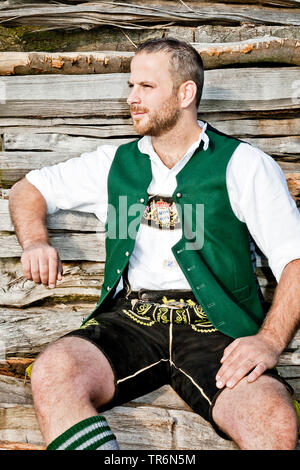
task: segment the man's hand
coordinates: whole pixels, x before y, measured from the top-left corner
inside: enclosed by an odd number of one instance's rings
[[[225,350],[221,361],[222,365],[216,376],[216,384],[218,388],[222,388],[226,386],[230,388],[234,387],[237,383],[251,371],[247,378],[248,383],[256,380],[259,376],[263,374],[266,369],[273,368],[277,363],[282,350],[273,342],[265,338],[262,334],[258,333],[257,335],[235,339]]]
[[[28,280],[32,280],[37,283],[41,283],[47,285],[51,288],[55,287],[57,280],[62,280],[62,266],[57,250],[46,242],[37,242],[25,247],[21,259],[24,275]]]

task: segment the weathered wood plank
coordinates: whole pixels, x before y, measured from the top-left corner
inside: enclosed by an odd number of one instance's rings
[[[280,15],[278,8],[253,5],[231,5],[216,3],[188,2],[180,3],[175,1],[163,0],[147,2],[148,3],[127,0],[126,4],[119,3],[115,4],[110,2],[106,4],[92,2],[76,5],[49,5],[40,1],[35,5],[18,4],[13,7],[5,5],[0,10],[0,19],[4,24],[8,23],[12,25],[21,24],[44,26],[52,29],[65,28],[79,28],[90,29],[101,24],[116,25],[124,28],[143,29],[149,28],[148,23],[176,22],[177,24],[202,23],[217,22],[233,24],[245,22],[271,24],[283,24],[300,25],[300,8],[280,8]]]
[[[32,451],[39,450],[45,450],[45,446],[38,446],[34,444],[29,444],[26,442],[16,442],[4,441],[0,441],[0,450],[28,450]]]
[[[152,407],[135,408],[123,406],[104,413],[118,440],[121,450],[231,450],[237,449],[236,445],[219,437],[205,421],[194,413],[185,412],[179,413],[175,411],[167,413],[162,409],[156,409]],[[38,427],[33,407],[17,405],[13,406],[2,404],[0,411],[0,424],[5,423],[6,429],[0,429],[0,449],[16,448],[22,450],[43,450],[44,442]],[[300,448],[298,443],[297,449]]]
[[[33,405],[33,401],[30,383],[23,380],[25,379],[19,379],[11,377],[4,375],[0,375],[0,403],[4,402],[13,404],[24,405]]]
[[[286,119],[257,119],[246,119],[216,120],[209,121],[212,126],[227,134],[242,138],[259,137],[261,138],[266,137],[289,137],[298,135],[300,126],[300,118]],[[257,140],[257,144],[259,146],[261,141]]]
[[[66,237],[66,234],[58,233],[49,233],[51,243],[58,251],[62,261],[71,261],[75,260],[92,261],[105,261],[104,233],[87,233],[83,234],[71,233]],[[21,249],[15,235],[6,234],[2,233],[0,237],[0,258],[15,257],[21,257]]]
[[[59,211],[47,216],[47,227],[51,230],[55,229],[60,230],[78,232],[76,231],[89,232],[105,232],[104,224],[93,214],[87,213],[83,213],[76,211]],[[0,231],[5,231],[12,232],[14,229],[9,213],[9,203],[7,199],[0,199]]]
[[[90,303],[95,302],[99,299],[101,286],[103,282],[104,270],[104,263],[84,262],[63,262],[63,279],[57,283],[56,288],[50,289],[42,284],[38,284],[28,280],[24,277],[20,260],[15,258],[0,259],[0,306],[24,307],[33,304],[38,301],[62,302],[83,301]]]
[[[126,82],[129,78],[129,74],[117,74],[71,75],[45,75],[0,77],[0,87],[1,97],[0,110],[2,117],[33,116],[47,117],[76,116],[128,116],[129,110],[126,101],[128,94],[128,88]],[[202,101],[199,108],[200,112],[247,111],[297,109],[300,103],[300,94],[297,86],[300,68],[295,66],[286,68],[276,67],[271,69],[259,68],[235,68],[207,70]]]
[[[88,125],[74,125],[67,126],[61,125],[45,127],[24,126],[6,127],[0,127],[0,133],[6,134],[6,139],[15,139],[15,136],[28,134],[32,135],[43,134],[60,134],[72,136],[90,137],[101,138],[106,143],[104,139],[108,138],[112,139],[117,137],[124,138],[128,136],[136,137],[137,135],[133,128],[131,121],[130,123],[122,125],[114,124],[110,124],[101,126],[85,123]]]
[[[23,150],[32,152],[36,150],[39,151],[46,151],[70,153],[73,154],[94,151],[98,147],[106,144],[119,145],[127,143],[137,138],[137,135],[127,138],[114,138],[102,139],[91,137],[79,136],[74,136],[58,133],[35,133],[27,132],[23,133],[20,129],[20,132],[5,132],[3,136],[3,150],[8,152],[13,151],[19,151]],[[300,137],[296,135],[293,136],[265,138],[261,137],[247,137],[243,139],[248,142],[269,154],[278,156],[291,155],[300,155]]]
[[[134,53],[124,51],[120,53],[115,51],[105,52],[80,52],[54,53],[32,52],[27,53],[23,52],[0,52],[0,75],[16,75],[39,74],[76,74],[128,72],[130,71],[130,63]]]
[[[237,64],[274,63],[281,63],[299,65],[300,57],[300,44],[298,40],[269,37],[250,39],[244,41],[232,43],[226,43],[202,44],[194,43],[192,44],[201,56],[205,69],[212,69]]]
[[[109,144],[118,145],[127,143],[135,139],[133,138],[119,138],[103,139],[84,137],[76,137],[63,134],[49,133],[50,134],[42,133],[13,133],[11,134],[6,132],[3,137],[3,150],[7,151],[14,150],[27,150],[31,152],[36,150],[41,151],[55,151],[74,154],[77,153],[78,155],[83,152],[95,151],[98,146]]]
[[[290,25],[288,26],[273,25],[271,26],[263,24],[258,25],[254,24],[245,23],[241,26],[211,25],[207,24],[197,26],[196,29],[193,42],[198,43],[221,43],[242,41],[267,36],[271,36],[289,39],[299,39],[300,35],[299,27]],[[188,28],[186,27],[178,27],[178,35],[182,34],[182,29],[186,30]],[[176,29],[171,27],[169,34],[172,35],[176,34]],[[126,32],[132,37],[133,32]]]
[[[54,53],[40,52],[0,52],[0,75],[56,74],[89,74],[130,72],[130,64],[135,52],[119,51],[107,51],[101,52],[92,51],[88,52],[58,52]],[[271,36],[260,37],[237,42],[216,43],[210,44],[200,43],[192,43],[193,47],[201,54],[205,70],[236,64],[253,64],[265,62],[280,64],[300,65],[300,43],[297,39],[279,38]]]
[[[51,119],[9,118],[4,119],[0,117],[0,134],[64,134],[74,136],[82,136],[100,138],[104,139],[115,137],[123,138],[129,136],[138,137],[133,127],[131,118],[57,118]],[[300,125],[300,117],[288,118],[256,118],[246,119],[243,115],[228,116],[227,114],[215,116],[203,113],[199,117],[220,131],[238,137],[281,137],[298,136]]]
[[[298,349],[291,353],[292,352],[284,352],[280,357],[280,361],[279,359],[278,365],[285,366],[289,366],[300,365],[300,350],[298,347]]]
[[[8,127],[13,129],[17,127],[26,129],[31,127],[35,128],[37,127],[42,129],[47,127],[50,129],[63,126],[71,126],[71,128],[78,126],[91,127],[96,125],[104,128],[111,125],[112,129],[114,125],[123,127],[124,126],[132,127],[132,120],[128,117],[103,117],[89,117],[88,118],[82,117],[74,118],[70,117],[56,118],[35,118],[19,117],[4,118],[0,117],[0,121],[1,133]],[[102,135],[101,137],[106,137]]]
[[[0,441],[0,450],[26,451],[27,450],[32,451],[45,450],[45,446],[40,446],[23,442]]]
[[[0,50],[15,52],[64,52],[117,51],[134,52],[137,46],[149,38],[172,37],[189,42],[202,43],[212,43],[235,42],[267,36],[279,37],[283,39],[300,39],[300,27],[291,25],[283,26],[277,25],[251,24],[243,23],[242,26],[237,25],[231,26],[211,24],[202,24],[198,26],[178,25],[152,29],[136,30],[132,29],[125,32],[123,29],[103,26],[90,31],[77,29],[65,31],[61,30],[53,30],[41,31],[40,27],[25,26],[17,27],[8,27],[0,26]]]
[[[284,5],[289,6],[299,6],[300,2],[299,0],[222,0],[222,3],[236,4],[250,4],[255,3],[253,4],[270,5],[275,5],[280,6]],[[66,4],[77,4],[84,3],[84,0],[67,0],[67,1],[60,2]],[[199,0],[187,0],[189,1],[185,3],[187,4],[187,3],[192,7],[194,3],[195,4],[199,3]],[[207,2],[205,3],[216,4],[215,0],[207,0]],[[149,4],[153,3],[151,1],[147,1],[148,5]],[[28,0],[25,3],[25,0],[24,1],[24,3],[29,4]],[[131,3],[136,3],[132,1],[131,1]]]
[[[31,444],[39,445],[43,446],[44,444],[37,422],[34,409],[32,405],[14,405],[2,403],[0,406],[0,441],[17,442],[25,442]]]
[[[280,165],[285,174],[288,187],[290,192],[292,196],[297,202],[299,205],[300,191],[300,175],[299,170],[293,171],[290,172],[288,167],[290,163],[284,162],[278,162]],[[291,168],[293,164],[291,162]]]
[[[7,376],[25,380],[27,374],[26,373],[26,368],[33,362],[33,358],[17,358],[11,357],[11,358],[3,360],[1,360],[0,365],[0,377],[4,375],[5,376]]]
[[[20,309],[15,309],[0,307],[0,314],[1,322],[0,329],[1,347],[6,358],[13,357],[31,357],[36,355],[40,352],[50,343],[67,333],[80,327],[83,318],[87,316],[92,310],[95,304],[87,304],[84,308],[79,305],[73,304],[64,305],[59,303],[54,306],[48,307],[32,307]]]
[[[300,155],[300,136],[291,136],[287,137],[283,137],[263,138],[251,138],[247,137],[245,140],[249,143],[260,148],[260,149],[269,154],[274,156],[295,155]]]
[[[57,163],[63,162],[72,157],[79,157],[78,152],[75,153],[77,154],[65,153],[39,152],[26,152],[26,156],[23,152],[16,152],[15,155],[0,152],[0,186],[3,188],[8,188],[15,182],[24,177],[26,173],[32,169],[40,168],[43,166],[48,166]]]
[[[145,406],[135,407],[131,407],[121,406],[104,413],[111,427],[114,431],[122,449],[165,449],[200,450],[209,449],[213,450],[222,449],[237,449],[237,447],[233,442],[224,440],[217,435],[210,425],[199,416],[196,413],[182,410],[175,410]],[[132,427],[133,420],[139,423],[138,426]],[[147,439],[147,434],[152,437]],[[146,436],[140,435],[145,432]]]
[[[262,5],[272,5],[281,6],[285,5],[286,6],[299,6],[300,3],[299,0],[244,0],[222,0],[222,3],[226,3],[235,4],[235,3],[242,4],[246,3],[247,4],[253,4],[251,3]],[[214,3],[214,0],[208,0],[208,3]],[[191,4],[195,1],[198,1],[196,0],[189,0]],[[73,0],[70,1],[73,3]]]
[[[141,450],[180,449],[184,450],[193,449],[197,450],[212,449],[237,449],[236,445],[217,436],[213,428],[199,416],[192,412],[181,410],[171,410],[150,406],[135,407],[123,405],[103,413],[116,436],[121,450]],[[43,439],[39,430],[33,407],[29,405],[10,405],[2,402],[0,410],[0,437],[1,441],[26,442],[35,445],[44,446]]]

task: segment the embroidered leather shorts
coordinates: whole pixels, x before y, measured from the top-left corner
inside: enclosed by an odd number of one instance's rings
[[[125,298],[122,292],[114,299],[109,312],[103,312],[86,323],[80,328],[65,336],[78,336],[95,344],[106,356],[113,370],[115,379],[115,394],[113,399],[101,412],[125,403],[154,391],[164,385],[169,384],[190,407],[194,411],[210,422],[218,434],[223,438],[229,439],[217,426],[212,419],[212,407],[220,391],[216,386],[215,376],[221,365],[220,362],[224,349],[234,340],[213,328],[202,307],[198,304],[191,291],[172,291],[162,292],[142,290],[138,292],[133,292]],[[293,388],[278,375],[277,370],[265,371],[284,383],[293,394]]]

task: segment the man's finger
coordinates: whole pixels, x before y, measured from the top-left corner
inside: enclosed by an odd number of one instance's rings
[[[22,265],[23,271],[24,276],[29,280],[32,280],[31,269],[31,265],[30,260],[28,256],[23,254],[21,258]]]
[[[264,362],[259,362],[252,372],[248,375],[247,380],[249,383],[253,382],[264,373],[267,368],[268,368]]]
[[[237,346],[239,342],[238,340],[239,339],[235,340],[227,346],[224,350],[223,355],[220,361],[222,364],[225,360],[232,352]]]
[[[49,272],[48,259],[46,258],[40,258],[39,261],[39,270],[41,282],[45,285],[47,285],[48,281]]]
[[[230,361],[228,357],[228,361],[223,364],[216,375],[216,385],[219,389],[220,388],[224,387],[226,384],[226,382],[229,378],[236,370],[238,368],[240,364],[240,360],[233,357]]]
[[[32,279],[35,283],[40,283],[41,281],[40,276],[39,265],[39,261],[37,257],[31,257],[30,262],[30,268]]]
[[[237,363],[236,366],[237,368],[229,370],[226,376],[223,377],[224,385],[225,386],[229,388],[232,388],[251,371],[255,365],[254,361],[248,360],[243,363],[243,364],[238,367]]]
[[[56,256],[50,256],[49,259],[49,276],[48,285],[50,288],[54,288],[55,287],[58,275],[58,260]]]
[[[236,342],[235,347],[232,342],[229,346],[233,346],[230,348],[225,348],[223,356],[220,362],[222,363],[222,364],[216,375],[216,379],[217,381],[221,379],[226,375],[228,370],[234,368],[236,368],[236,364],[240,366],[240,353],[238,348],[236,348],[237,344]]]
[[[62,264],[60,258],[58,261],[58,271],[57,278],[58,280],[62,280],[63,270]]]

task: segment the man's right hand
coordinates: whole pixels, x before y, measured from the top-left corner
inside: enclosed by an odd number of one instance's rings
[[[48,243],[46,242],[36,242],[29,245],[24,248],[21,258],[24,276],[29,280],[32,280],[37,283],[41,283],[50,287],[48,288],[54,288],[56,284],[57,280],[61,280],[63,272],[62,269],[62,265],[57,250]]]

